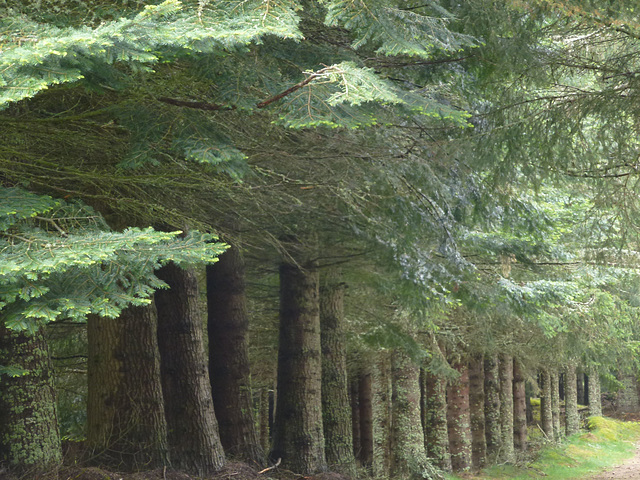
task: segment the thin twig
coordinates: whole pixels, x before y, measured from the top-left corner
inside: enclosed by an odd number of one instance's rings
[[[272,470],[276,468],[280,465],[281,461],[281,458],[278,458],[277,462],[272,466],[264,469],[258,472],[258,474],[262,474],[268,471]]]

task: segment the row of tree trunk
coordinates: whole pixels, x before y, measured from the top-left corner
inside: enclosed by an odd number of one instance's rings
[[[481,356],[473,355],[466,359],[457,358],[449,362],[459,375],[455,381],[431,373],[424,368],[418,373],[418,366],[409,367],[407,358],[401,369],[396,364],[401,356],[395,351],[390,360],[391,369],[384,366],[384,357],[363,369],[351,383],[352,423],[355,455],[358,462],[369,468],[374,476],[395,478],[401,473],[400,466],[416,468],[424,454],[441,469],[458,471],[482,467],[491,462],[514,462],[517,452],[527,449],[527,399],[523,367],[519,361],[508,355]],[[575,366],[567,366],[561,384],[558,373],[545,369],[540,372],[541,427],[550,441],[579,432],[580,418],[578,412],[578,384]],[[590,415],[601,415],[598,374],[593,370],[590,379]],[[565,409],[564,421],[561,423],[559,392],[562,385],[564,393]],[[420,403],[408,403],[420,389]],[[406,425],[418,425],[418,418],[423,432],[412,430]],[[383,412],[390,409],[392,413],[390,422]],[[403,463],[405,456],[409,456],[414,460]],[[409,398],[402,398],[399,392],[404,392]]]
[[[223,254],[217,264],[207,268],[209,359],[205,353],[203,324],[198,303],[198,284],[195,272],[169,263],[157,273],[171,288],[158,291],[151,305],[127,308],[118,319],[90,317],[88,323],[89,358],[87,442],[96,457],[122,468],[145,468],[168,464],[199,476],[222,469],[228,455],[264,466],[269,433],[272,437],[271,458],[296,473],[305,474],[331,469],[353,475],[357,464],[367,467],[374,476],[399,478],[430,470],[430,461],[446,471],[485,466],[488,460],[513,461],[516,450],[526,450],[526,401],[522,365],[510,356],[453,356],[448,360],[458,379],[449,380],[421,367],[400,350],[380,354],[348,379],[344,327],[344,287],[337,272],[325,272],[320,289],[320,271],[312,253],[294,245],[280,268],[280,328],[275,416],[271,433],[263,420],[260,433],[254,420],[247,350],[248,321],[242,257],[236,247]],[[12,447],[18,436],[3,435],[2,460],[17,468],[47,467],[60,461],[60,445],[46,342],[41,335],[30,336],[2,331],[0,337],[0,351],[9,352],[0,361],[11,365],[24,356],[24,367],[35,372],[3,383],[1,412],[24,411],[24,416],[0,414],[2,432],[22,431],[18,450]],[[542,428],[551,440],[560,437],[559,384],[557,372],[541,371]],[[577,399],[579,386],[572,366],[564,374],[567,434],[578,430]],[[589,376],[589,398],[600,400],[598,374]],[[602,414],[598,402],[593,400],[591,414]],[[37,410],[39,423],[25,417]]]

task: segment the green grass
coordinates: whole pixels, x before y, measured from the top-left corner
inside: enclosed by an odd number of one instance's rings
[[[603,417],[590,417],[589,422],[589,431],[577,434],[564,440],[561,444],[553,446],[546,446],[540,449],[533,460],[516,465],[504,465],[491,467],[474,476],[465,475],[465,479],[489,480],[494,479],[525,480],[545,478],[545,480],[578,479],[589,476],[621,463],[626,459],[632,457],[635,451],[634,443],[640,441],[640,423],[634,422],[625,422]],[[451,480],[461,478],[456,476],[449,476]]]

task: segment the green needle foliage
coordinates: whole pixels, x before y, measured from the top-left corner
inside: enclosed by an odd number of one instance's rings
[[[33,194],[18,188],[0,188],[2,210],[0,214],[0,308],[4,325],[10,329],[36,331],[44,324],[60,318],[82,321],[89,313],[105,317],[116,317],[125,306],[148,304],[154,290],[165,286],[154,274],[154,270],[170,261],[186,264],[212,262],[225,250],[224,244],[214,242],[216,237],[195,232],[180,237],[180,232],[161,232],[150,229],[129,228],[122,232],[110,232],[101,216],[85,205],[67,202]]]

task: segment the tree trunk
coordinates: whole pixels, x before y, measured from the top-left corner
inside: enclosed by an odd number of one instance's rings
[[[391,368],[391,359],[389,355],[385,353],[380,353],[374,363],[373,390],[373,452],[372,473],[375,478],[388,478],[391,466],[391,454],[392,448],[391,441],[392,391]]]
[[[469,469],[471,466],[471,447],[470,424],[469,393],[469,384],[468,367],[466,362],[458,361],[451,366],[460,373],[459,379],[448,386],[447,391],[448,406],[447,415],[447,419],[449,442],[449,447],[451,458],[451,462],[453,471],[460,471]]]
[[[246,303],[244,263],[240,250],[233,245],[220,256],[218,263],[206,266],[209,352],[209,376],[221,442],[226,452],[231,455],[259,466],[264,464],[266,460],[264,451],[260,443],[253,414],[251,384],[247,340],[249,321]]]
[[[353,450],[351,407],[349,402],[346,360],[346,349],[344,327],[344,291],[345,285],[337,281],[337,274],[333,273],[327,276],[327,283],[321,288],[320,297],[321,348],[322,352],[322,414],[326,459],[330,470],[355,476],[355,461]]]
[[[202,476],[219,470],[225,465],[225,455],[220,441],[209,381],[209,376],[203,341],[203,326],[198,303],[198,285],[194,270],[184,270],[171,262],[157,271],[157,276],[168,284],[171,289],[157,291],[155,296],[158,312],[158,343],[161,355],[161,372],[169,441],[173,465],[182,470]]]
[[[560,420],[560,410],[559,387],[559,378],[558,371],[554,369],[550,371],[551,390],[552,408],[552,415],[554,435],[554,440],[559,441],[561,437]]]
[[[403,351],[395,350],[392,356],[392,418],[391,422],[392,432],[391,478],[420,478],[424,472],[430,468],[425,449],[424,435],[421,421],[419,369]]]
[[[360,429],[360,443],[361,447],[359,457],[358,457],[362,465],[370,469],[373,461],[373,401],[372,378],[372,372],[368,369],[360,375],[358,385]]]
[[[163,396],[160,373],[160,361],[157,340],[157,317],[155,304],[145,306],[131,306],[125,309],[118,318],[102,318],[92,315],[88,315],[88,352],[87,445],[106,462],[115,462],[114,466],[130,468],[141,467],[150,468],[166,464],[168,460],[167,428],[163,406]]]
[[[424,379],[425,385],[425,403],[423,408],[425,412],[424,432],[427,455],[438,467],[445,471],[451,471],[451,458],[449,452],[449,442],[447,420],[447,401],[446,397],[447,383],[443,377],[437,376],[425,371]]]
[[[514,442],[514,412],[513,389],[513,357],[501,354],[499,362],[500,396],[500,417],[501,443],[500,458],[502,462],[513,462],[515,459]]]
[[[517,450],[524,451],[527,449],[527,425],[526,402],[526,391],[525,380],[520,361],[514,358],[513,371],[513,390],[514,412],[514,445]]]
[[[584,378],[585,376],[582,367],[578,366],[576,369],[577,384],[577,388],[578,404],[581,405],[587,405],[586,397],[585,392],[585,387]]]
[[[486,439],[488,460],[492,462],[496,460],[501,447],[500,405],[499,370],[499,363],[496,354],[489,356],[485,356],[484,363],[485,414],[485,433]]]
[[[580,429],[580,419],[578,409],[577,381],[576,368],[574,364],[570,364],[566,366],[565,378],[565,419],[566,435],[569,436],[578,433]]]
[[[61,463],[62,455],[56,407],[56,402],[53,375],[48,346],[43,329],[33,334],[13,331],[0,324],[0,366],[17,367],[27,371],[24,375],[12,377],[5,374],[0,377],[0,465],[4,464],[14,473],[21,474],[28,471],[32,474],[43,473],[53,470]]]
[[[298,264],[283,262],[280,267],[280,318],[277,385],[277,399],[272,458],[282,458],[283,463],[288,469],[301,474],[308,474],[326,470],[322,416],[321,387],[321,353],[318,274],[315,262],[303,259]]]
[[[484,360],[483,355],[478,354],[471,357],[469,364],[469,388],[470,416],[472,443],[472,461],[474,468],[479,469],[483,467],[486,463],[486,443],[485,428],[484,405],[485,401],[484,392]]]
[[[638,383],[636,375],[632,373],[622,373],[619,379],[622,385],[622,389],[618,391],[616,402],[617,410],[623,413],[635,413],[640,411],[640,399],[638,393]]]
[[[601,394],[600,389],[600,380],[598,370],[594,367],[589,368],[588,387],[589,413],[590,416],[602,416]]]
[[[541,423],[542,429],[548,440],[553,441],[555,437],[553,429],[552,400],[551,395],[552,388],[550,374],[548,370],[542,369],[540,376],[541,380],[540,399]]]
[[[270,445],[270,424],[269,420],[270,416],[270,410],[269,391],[266,387],[260,390],[259,423],[260,427],[259,434],[261,447],[264,452],[269,451]]]
[[[350,379],[350,400],[351,410],[352,426],[353,454],[356,459],[360,459],[361,445],[361,436],[360,413],[359,381],[359,376],[355,375]]]

